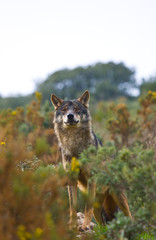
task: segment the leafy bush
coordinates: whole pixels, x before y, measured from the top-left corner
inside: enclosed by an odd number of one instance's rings
[[[136,239],[143,231],[150,232],[154,232],[154,228],[156,217],[156,207],[155,203],[156,195],[155,191],[156,181],[156,165],[154,157],[154,151],[151,149],[144,149],[142,145],[139,146],[137,145],[128,149],[124,147],[124,148],[118,151],[114,145],[108,147],[106,143],[105,146],[100,148],[97,151],[94,147],[90,147],[87,151],[86,149],[81,155],[80,162],[83,166],[89,167],[92,173],[92,177],[90,181],[94,180],[97,185],[97,191],[101,192],[104,185],[105,186],[109,186],[111,191],[115,192],[118,195],[121,189],[125,188],[132,213],[134,217],[134,222],[124,216],[121,212],[116,216],[117,218],[111,222],[104,228],[101,227],[96,229],[99,235],[99,231],[102,232],[100,236],[104,233],[107,239]]]
[[[118,194],[121,188],[125,189],[134,221],[132,221],[120,212],[116,213],[116,218],[105,226],[96,225],[95,233],[89,234],[82,234],[80,238],[85,240],[90,239],[132,239],[136,240],[147,239],[154,239],[156,234],[156,150],[155,98],[156,93],[149,91],[146,95],[139,100],[140,106],[136,114],[132,111],[124,104],[109,104],[101,102],[97,105],[95,113],[93,117],[95,132],[100,132],[104,146],[96,150],[93,146],[83,152],[79,159],[73,159],[71,166],[68,171],[64,171],[61,161],[60,153],[54,132],[52,121],[53,115],[47,102],[44,106],[41,105],[42,95],[36,92],[36,99],[29,104],[26,109],[19,107],[14,110],[11,109],[0,111],[0,214],[1,218],[0,233],[0,239],[7,240],[38,240],[51,239],[61,240],[78,239],[78,232],[74,229],[70,230],[67,224],[69,217],[68,194],[66,189],[66,185],[76,179],[78,175],[80,165],[84,165],[89,166],[92,176],[88,181],[95,181],[97,185],[97,191],[101,190],[103,186],[109,185],[111,190]],[[83,194],[78,194],[79,203],[77,209],[79,211],[84,209],[84,199]]]

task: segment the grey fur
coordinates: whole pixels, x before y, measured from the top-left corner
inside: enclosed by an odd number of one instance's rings
[[[81,97],[76,100],[72,100],[64,101],[60,99],[53,94],[51,98],[53,104],[55,108],[54,119],[54,127],[55,131],[62,153],[62,158],[64,167],[66,170],[66,165],[71,162],[73,156],[74,157],[78,158],[80,154],[83,150],[87,148],[91,145],[93,145],[97,148],[101,144],[96,136],[92,130],[91,121],[91,117],[88,109],[89,103],[89,93],[87,90]],[[114,214],[119,208],[123,211],[125,215],[130,217],[132,219],[128,204],[127,198],[126,198],[123,189],[117,197],[116,193],[109,191],[109,186],[104,186],[101,194],[96,193],[96,186],[94,182],[90,184],[88,180],[90,176],[91,172],[86,167],[81,167],[79,173],[78,178],[76,184],[75,182],[70,186],[68,186],[68,190],[70,207],[70,224],[76,215],[77,187],[78,186],[80,190],[86,193],[92,197],[92,202],[96,198],[101,208],[94,208],[93,210],[93,205],[88,201],[86,202],[84,223],[79,229],[80,231],[89,227],[91,222],[92,214],[94,214],[94,218],[101,224],[105,224],[108,220],[112,220],[114,218]]]
[[[77,100],[72,100],[64,101],[62,100],[58,101],[62,103],[60,105],[57,109],[55,103],[56,102],[54,97],[56,95],[53,95],[52,102],[55,106],[56,110],[54,114],[54,128],[62,153],[63,163],[65,167],[66,161],[70,161],[72,157],[79,157],[80,153],[85,149],[89,147],[91,144],[97,147],[100,143],[96,136],[92,130],[91,123],[91,117],[88,108],[89,97],[85,96],[84,98],[82,97]],[[73,122],[68,122],[68,115],[70,114],[74,115]],[[59,99],[57,98],[56,98],[57,101]],[[77,110],[74,109],[76,108]]]

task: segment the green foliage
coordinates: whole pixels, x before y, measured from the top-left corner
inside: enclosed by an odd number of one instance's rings
[[[57,72],[49,76],[47,80],[38,86],[37,90],[43,93],[43,99],[47,99],[47,96],[51,96],[51,90],[57,95],[63,99],[68,98],[68,99],[78,97],[87,88],[92,94],[92,99],[93,97],[97,100],[115,98],[122,95],[129,96],[127,89],[131,87],[135,87],[135,80],[134,76],[135,72],[134,70],[127,67],[122,63],[117,63],[110,62],[106,64],[102,63],[98,63],[94,65],[85,68],[81,67],[76,68],[72,70],[65,69]],[[77,89],[76,96],[75,93],[75,89]]]
[[[55,72],[48,77],[43,83],[39,83],[36,87],[37,91],[42,93],[42,97],[33,93],[27,96],[23,96],[3,98],[0,97],[0,109],[12,107],[14,109],[19,106],[25,106],[36,97],[40,98],[40,101],[44,102],[49,100],[52,92],[64,99],[66,98],[70,99],[75,98],[80,96],[84,90],[88,89],[92,94],[92,98],[96,101],[107,99],[115,99],[120,96],[124,96],[128,97],[131,96],[128,90],[135,87],[136,89],[135,77],[135,73],[134,69],[129,68],[123,63],[119,63],[110,62],[106,63],[99,63],[85,67],[78,67],[71,70],[65,69]]]
[[[156,76],[152,76],[154,77],[150,77],[149,79],[143,79],[143,81],[140,87],[141,96],[142,95],[146,94],[146,92],[151,91],[156,91]]]
[[[94,114],[92,114],[94,131],[102,137],[103,146],[97,150],[92,146],[84,151],[81,155],[79,159],[73,158],[66,171],[60,163],[60,153],[54,132],[52,121],[53,117],[52,107],[48,101],[41,105],[42,93],[36,92],[36,99],[29,104],[26,109],[19,107],[14,110],[11,109],[0,111],[0,207],[1,222],[0,229],[0,239],[11,240],[11,239],[20,240],[46,240],[63,240],[78,239],[77,235],[80,234],[74,229],[70,230],[67,224],[69,217],[69,210],[68,195],[66,186],[76,180],[78,176],[80,168],[84,166],[91,172],[91,177],[88,181],[95,181],[97,185],[97,190],[99,193],[104,186],[110,186],[110,191],[114,191],[117,195],[124,188],[126,192],[128,200],[134,221],[124,216],[120,210],[116,215],[116,218],[105,226],[95,226],[95,233],[81,235],[82,240],[95,240],[108,239],[123,240],[128,239],[133,240],[152,239],[156,239],[156,160],[156,131],[155,116],[156,112],[155,105],[156,93],[149,90],[144,97],[143,95],[138,103],[134,102],[129,104],[129,108],[127,107],[125,97],[116,104],[101,101],[93,106],[92,110]],[[84,211],[84,200],[89,196],[78,193],[78,200],[77,211]],[[96,78],[104,71],[102,64],[98,64],[93,67],[97,67]],[[63,79],[65,72],[69,74],[68,70],[61,74],[61,72],[56,73],[55,81],[59,75]],[[76,71],[84,73],[86,69],[80,68]],[[92,69],[92,65],[88,69],[93,77]],[[105,70],[107,72],[108,68],[113,66],[110,64]],[[136,110],[137,106],[139,106],[139,111]]]
[[[36,155],[39,156],[43,154],[49,153],[50,149],[49,145],[48,144],[46,139],[44,138],[37,138],[36,140],[35,149]]]
[[[100,148],[97,151],[93,146],[86,150],[82,153],[79,162],[80,160],[81,165],[90,168],[92,175],[90,181],[94,180],[97,185],[97,191],[101,192],[104,185],[105,186],[109,186],[111,190],[119,194],[120,190],[124,188],[126,191],[131,209],[133,215],[135,219],[133,223],[129,218],[124,217],[122,213],[117,214],[116,219],[111,222],[105,227],[101,227],[96,229],[95,239],[103,239],[105,235],[106,239],[135,239],[144,232],[152,232],[152,234],[156,234],[155,230],[151,226],[155,224],[156,216],[156,209],[155,205],[156,193],[155,194],[156,179],[155,175],[156,169],[156,163],[154,157],[154,153],[153,149],[146,149],[141,145],[136,145],[128,149],[124,147],[120,151],[116,149],[115,145],[109,146],[106,143],[105,146]],[[102,238],[102,234],[104,234],[103,238]]]
[[[93,238],[93,239],[98,240],[106,239],[111,240],[128,240],[126,239],[133,240],[141,240],[148,239],[154,240],[154,233],[148,230],[147,231],[143,231],[142,221],[141,223],[141,221],[136,223],[137,222],[132,222],[129,218],[125,217],[121,212],[118,212],[116,215],[116,219],[104,226],[97,225],[97,227],[93,230],[95,230],[95,234]],[[143,214],[140,214],[139,216],[140,218],[144,218],[147,217]],[[142,232],[141,234],[137,234],[140,232]]]
[[[30,103],[33,98],[33,96],[32,95],[28,95],[26,96],[22,96],[12,97],[8,97],[4,98],[0,97],[0,109],[4,109],[9,108],[15,109],[17,107],[21,106],[25,106],[25,105]]]
[[[19,132],[23,133],[24,135],[28,135],[28,134],[30,130],[28,124],[24,123],[22,123],[19,127]]]
[[[39,166],[34,173],[34,177],[40,181],[40,182],[44,182],[42,181],[45,180],[51,175],[54,175],[55,171],[55,166],[53,165],[50,165],[46,166]]]
[[[138,236],[137,239],[138,240],[150,240],[148,239],[153,240],[155,239],[153,234],[150,232],[144,232]]]
[[[38,182],[41,182],[46,181],[48,177],[52,176],[57,175],[61,178],[63,178],[67,177],[68,173],[64,170],[62,163],[61,163],[56,166],[57,165],[48,165],[44,166],[44,164],[42,167],[42,165],[38,167],[34,173],[34,177],[40,181]]]

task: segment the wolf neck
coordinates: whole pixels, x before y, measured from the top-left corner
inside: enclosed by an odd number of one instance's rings
[[[94,144],[94,135],[93,137],[91,126],[89,126],[86,128],[76,128],[60,129],[58,125],[55,125],[55,132],[57,136],[60,146],[62,150],[62,154],[71,157],[78,157],[81,152],[85,149],[89,147],[89,145]]]

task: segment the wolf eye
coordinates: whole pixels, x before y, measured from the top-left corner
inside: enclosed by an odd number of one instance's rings
[[[68,109],[69,108],[65,107],[61,110],[64,112],[68,110]]]
[[[76,106],[75,105],[74,110],[78,112],[79,110],[80,112],[80,108]]]

